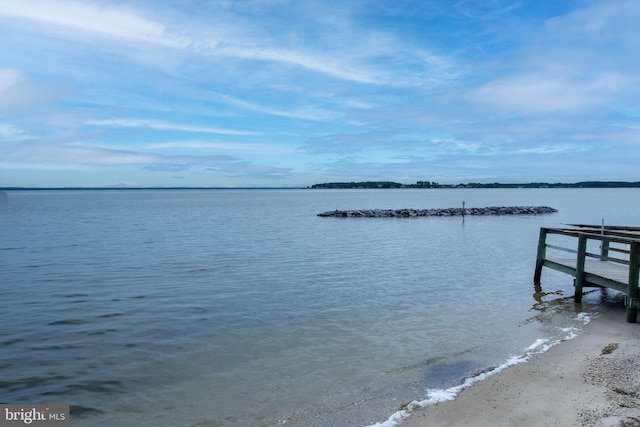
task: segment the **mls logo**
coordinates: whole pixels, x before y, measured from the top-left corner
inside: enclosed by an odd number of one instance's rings
[[[4,404],[0,406],[0,427],[21,426],[56,427],[69,427],[69,405],[30,405]]]

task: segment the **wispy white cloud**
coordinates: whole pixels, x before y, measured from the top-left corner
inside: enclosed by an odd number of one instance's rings
[[[20,72],[18,70],[12,69],[2,68],[4,69],[0,69],[0,93],[4,94],[10,89],[20,83],[23,79]]]
[[[436,148],[435,152],[462,153],[477,153],[482,146],[479,142],[472,142],[455,139],[432,138],[427,141],[430,147]]]
[[[336,118],[336,112],[314,106],[293,107],[289,109],[278,108],[240,99],[224,94],[213,94],[214,99],[218,99],[227,104],[249,111],[270,115],[299,119],[322,121]]]
[[[294,151],[286,147],[277,144],[257,143],[218,142],[196,141],[181,141],[177,142],[167,142],[148,144],[144,146],[145,149],[158,150],[193,149],[207,151],[232,152],[268,155],[277,155],[292,154]]]
[[[0,3],[0,16],[21,19],[58,26],[109,37],[115,37],[120,39],[159,44],[171,47],[186,47],[185,41],[169,33],[163,24],[143,17],[138,13],[127,8],[103,4],[64,0],[49,1],[45,0],[31,0],[27,2],[19,0],[6,0]]]
[[[579,76],[561,76],[550,73],[526,74],[502,78],[483,85],[479,87],[471,93],[472,99],[479,102],[492,105],[506,111],[521,113],[532,113],[577,112],[588,110],[594,107],[605,107],[610,104],[615,95],[624,91],[629,82],[622,76],[614,74],[606,74],[584,79]]]
[[[36,83],[30,80],[19,70],[11,68],[0,68],[0,113],[16,113],[25,108],[45,102],[49,101],[57,97],[60,91],[52,87]]]
[[[167,172],[171,173],[195,170],[204,171],[216,171],[228,176],[265,178],[274,179],[285,179],[290,176],[291,168],[254,163],[224,154],[208,155],[164,154],[152,153],[139,150],[116,149],[89,143],[41,144],[0,145],[0,166],[9,169],[27,168],[41,170],[80,169],[86,170],[92,167],[119,167],[136,166],[143,170],[154,172]]]
[[[325,135],[308,139],[305,143],[298,148],[298,152],[313,154],[338,154],[374,152],[378,153],[382,151],[391,152],[410,152],[414,150],[422,149],[427,145],[424,139],[409,135],[404,134],[402,129],[375,129],[371,130],[351,133],[338,133]]]
[[[637,43],[640,38],[637,23],[640,18],[640,4],[633,0],[619,0],[617,1],[595,2],[587,7],[579,8],[561,16],[555,17],[549,20],[547,28],[553,35],[566,39],[607,45],[613,40],[625,43]]]
[[[72,143],[68,144],[42,144],[34,143],[0,147],[0,152],[5,162],[36,164],[45,163],[63,165],[75,164],[118,165],[145,164],[159,160],[157,155],[128,150],[121,150],[106,148],[89,144]]]
[[[325,54],[315,53],[284,49],[277,49],[269,47],[249,47],[236,45],[223,47],[213,50],[212,53],[227,55],[239,58],[263,61],[269,61],[293,65],[340,79],[349,80],[354,82],[371,84],[380,83],[380,78],[373,73],[373,71],[364,67],[358,67],[345,61],[339,61],[339,58],[333,57]]]
[[[523,2],[510,0],[460,0],[455,3],[457,9],[466,16],[476,19],[486,20],[487,19],[492,19],[521,7],[522,3]]]
[[[542,146],[527,148],[520,148],[515,150],[513,154],[524,155],[536,154],[538,155],[559,154],[576,153],[586,151],[589,149],[583,146],[582,147],[571,144],[567,145],[551,146]]]
[[[13,125],[0,123],[0,142],[17,141],[32,139],[33,137],[23,130],[18,128]]]
[[[406,42],[381,34],[372,37],[372,33],[362,37],[360,28],[340,26],[339,30],[342,34],[331,35],[327,41],[317,44],[283,42],[278,30],[267,26],[261,32],[255,29],[255,21],[238,20],[234,25],[217,17],[207,24],[194,20],[188,28],[178,26],[147,17],[142,10],[109,4],[66,0],[35,0],[28,2],[17,0],[8,0],[0,4],[0,17],[17,18],[37,23],[37,31],[47,31],[47,26],[52,26],[50,31],[60,35],[60,29],[65,30],[66,38],[77,39],[82,36],[77,31],[126,43],[141,43],[177,49],[187,54],[273,63],[302,69],[334,78],[364,84],[387,85],[413,85],[440,80],[438,76],[446,60],[415,46],[407,46]],[[408,61],[418,64],[420,68],[410,73],[397,73],[381,65],[390,56],[401,55]],[[137,59],[156,58],[136,50]],[[319,14],[331,14],[331,7],[326,6]],[[337,46],[337,38],[350,41]],[[274,7],[273,12],[279,14],[279,9]],[[218,27],[216,31],[210,30],[211,26]],[[125,46],[124,53],[131,46]]]
[[[201,126],[196,126],[186,125],[164,122],[156,120],[152,120],[129,118],[122,118],[120,119],[98,119],[85,121],[87,125],[95,126],[114,127],[137,128],[149,129],[167,131],[175,131],[195,133],[204,133],[230,135],[247,136],[261,135],[261,132],[245,130],[240,130]]]
[[[596,111],[604,112],[617,105],[625,104],[639,94],[634,88],[638,86],[640,61],[634,53],[640,38],[637,22],[640,17],[640,5],[635,2],[623,1],[597,2],[548,19],[541,27],[535,29],[535,33],[524,40],[530,42],[510,52],[508,67],[500,63],[491,64],[494,74],[471,91],[471,99],[502,111],[527,115],[570,114],[584,114]]]

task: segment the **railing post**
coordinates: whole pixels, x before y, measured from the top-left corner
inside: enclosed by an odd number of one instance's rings
[[[636,323],[638,311],[637,305],[640,292],[638,287],[640,265],[640,242],[632,242],[630,245],[629,273],[628,280],[627,301],[626,320],[630,323]]]
[[[600,246],[601,252],[600,257],[602,261],[606,261],[608,257],[610,242],[609,240],[602,240],[601,243],[601,248]]]
[[[540,284],[542,270],[546,253],[546,244],[547,228],[541,228],[540,230],[536,261],[536,265],[534,275],[534,284]]]
[[[587,234],[580,233],[578,241],[578,245],[576,265],[575,289],[574,302],[577,303],[581,303],[583,290],[584,280],[584,274],[586,253],[587,239]]]

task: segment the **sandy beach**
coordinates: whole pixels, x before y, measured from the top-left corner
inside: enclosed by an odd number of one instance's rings
[[[406,427],[467,426],[640,426],[640,323],[630,324],[625,321],[624,306],[608,308],[592,320],[578,337],[562,342],[544,353],[534,355],[526,362],[515,365],[472,385],[460,393],[455,400],[445,401],[414,412],[401,426]]]

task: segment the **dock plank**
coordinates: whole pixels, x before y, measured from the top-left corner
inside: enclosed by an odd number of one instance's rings
[[[628,267],[622,264],[594,259],[587,258],[585,261],[585,272],[595,274],[599,276],[608,278],[620,282],[626,286],[628,279]],[[563,265],[574,270],[576,267],[576,259],[560,258],[549,258],[546,260]]]

